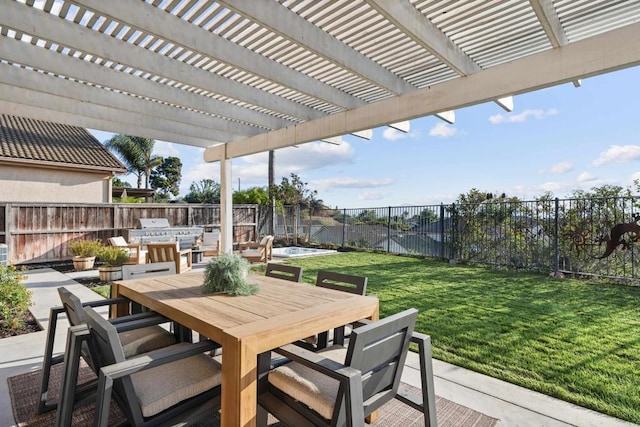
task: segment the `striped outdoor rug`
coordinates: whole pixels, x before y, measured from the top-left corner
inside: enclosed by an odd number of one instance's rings
[[[8,378],[8,382],[14,418],[18,427],[49,427],[55,425],[55,410],[41,415],[36,413],[41,376],[41,370]],[[440,397],[436,399],[436,408],[439,427],[493,427],[498,420]],[[416,411],[394,399],[379,410],[378,420],[371,426],[380,427],[411,427],[424,426],[424,420],[421,412]],[[72,421],[73,427],[91,426],[93,422],[94,406],[89,404],[75,409]],[[59,391],[62,368],[61,363],[52,369],[49,389],[51,397],[56,397]],[[122,413],[116,404],[112,404],[110,415],[110,425],[114,425],[124,420]],[[85,365],[80,368],[79,383],[83,383],[96,377],[90,368]],[[218,417],[211,417],[197,423],[196,427],[216,427],[220,424]],[[270,417],[270,424],[274,427],[278,426],[277,420]],[[411,388],[412,386],[402,385]]]

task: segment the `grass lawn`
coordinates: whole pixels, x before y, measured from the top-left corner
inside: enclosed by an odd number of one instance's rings
[[[416,329],[431,336],[435,358],[485,374],[635,423],[640,423],[640,288],[590,283],[567,279],[555,279],[541,273],[493,269],[480,266],[452,265],[439,261],[379,254],[353,252],[319,257],[287,260],[288,264],[304,267],[304,282],[314,283],[317,271],[323,269],[369,277],[367,293],[380,299],[380,316],[384,317],[410,307],[416,307],[420,312]]]

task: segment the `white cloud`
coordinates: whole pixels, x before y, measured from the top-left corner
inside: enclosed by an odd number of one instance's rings
[[[382,136],[385,139],[393,141],[395,140],[404,139],[409,137],[409,134],[404,132],[398,131],[399,130],[393,128],[387,127],[383,132]]]
[[[160,156],[165,157],[180,157],[180,152],[178,148],[177,144],[167,142],[163,141],[156,141],[154,145],[153,153]],[[200,149],[201,156],[204,149]]]
[[[540,120],[548,116],[552,116],[557,114],[559,112],[554,108],[546,110],[540,109],[528,109],[516,114],[515,113],[501,114],[497,114],[489,117],[489,121],[493,124],[508,123],[521,123],[525,122],[528,118],[532,117],[536,119]]]
[[[572,170],[574,166],[572,162],[568,161],[564,161],[554,165],[550,168],[549,172],[557,174],[560,174],[565,173]]]
[[[591,174],[587,172],[582,172],[584,173],[579,174],[577,178],[577,182],[580,183],[586,183],[593,182],[597,180],[597,177],[596,177]]]
[[[386,193],[375,192],[371,191],[367,191],[362,193],[358,196],[359,201],[360,200],[369,200],[367,201],[374,200],[380,200],[384,199],[387,195]]]
[[[349,177],[335,177],[337,178],[332,178],[316,180],[310,183],[310,187],[318,189],[320,191],[327,191],[338,188],[347,189],[375,188],[388,186],[396,182],[391,178],[376,179],[364,179]]]
[[[636,172],[632,174],[630,178],[631,182],[632,182],[636,180],[640,180],[640,172]]]
[[[601,153],[599,158],[593,162],[593,166],[600,166],[609,163],[622,163],[640,159],[640,146],[634,145],[624,145],[626,146],[613,145],[607,150]]]
[[[430,129],[429,134],[430,136],[441,137],[445,138],[453,136],[457,134],[458,130],[446,123],[439,123]]]

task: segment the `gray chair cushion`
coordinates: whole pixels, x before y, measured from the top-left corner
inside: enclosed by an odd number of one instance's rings
[[[160,326],[153,326],[119,333],[119,337],[122,345],[125,358],[127,358],[175,344],[175,336]]]
[[[292,362],[272,370],[268,375],[268,383],[295,399],[303,403],[327,419],[332,419],[334,407],[336,401],[339,385],[338,381],[303,365],[296,362]],[[317,352],[324,357],[343,364],[345,360],[347,349],[340,346],[334,346]]]
[[[221,379],[221,365],[205,354],[201,354],[184,359],[180,359],[174,362],[139,372],[130,376],[144,417],[149,417],[159,413],[181,402],[220,385]],[[158,378],[163,379],[159,388]],[[184,343],[176,345],[190,345]]]

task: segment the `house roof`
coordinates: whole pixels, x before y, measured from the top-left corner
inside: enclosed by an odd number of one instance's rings
[[[33,165],[56,168],[88,169],[105,172],[123,173],[127,170],[118,159],[84,128],[21,117],[0,114],[0,161]]]
[[[454,109],[491,101],[510,111],[514,95],[564,83],[580,84],[580,79],[640,64],[640,0],[521,0],[499,1],[475,0],[456,1],[446,0],[288,0],[266,1],[244,0],[136,1],[116,0],[3,1],[0,28],[0,111],[108,131],[203,147],[206,161],[218,161],[348,134],[368,135],[373,128],[387,125],[407,130],[409,119],[431,115],[454,119]]]

